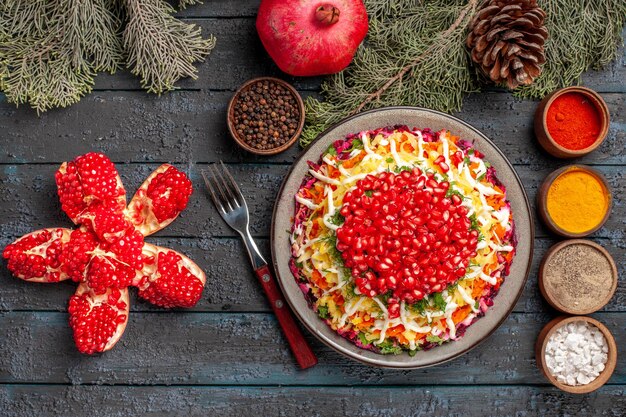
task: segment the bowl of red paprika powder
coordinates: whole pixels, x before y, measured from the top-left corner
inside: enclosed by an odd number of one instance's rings
[[[600,95],[594,91],[584,87],[574,86],[557,90],[544,98],[536,110],[534,121],[534,130],[540,144],[547,152],[556,157],[563,158],[574,158],[584,156],[597,148],[607,136],[610,121],[608,107]]]

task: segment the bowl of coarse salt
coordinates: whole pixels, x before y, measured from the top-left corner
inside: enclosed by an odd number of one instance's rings
[[[577,394],[582,394],[594,391],[606,383],[611,376],[616,366],[617,360],[617,348],[614,338],[608,329],[600,322],[592,318],[584,316],[563,316],[550,321],[540,332],[535,348],[537,365],[549,381],[558,388],[564,391]]]

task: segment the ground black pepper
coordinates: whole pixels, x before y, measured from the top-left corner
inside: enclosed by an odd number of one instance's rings
[[[269,150],[284,145],[295,135],[300,119],[300,112],[296,97],[285,87],[271,80],[263,80],[252,84],[241,92],[235,100],[233,108],[235,129],[239,137],[251,147],[261,150]]]
[[[580,244],[572,244],[562,248],[555,253],[544,267],[544,287],[564,306],[572,310],[585,311],[594,306],[606,297],[612,288],[613,278],[613,273],[611,265],[603,253],[591,246]]]

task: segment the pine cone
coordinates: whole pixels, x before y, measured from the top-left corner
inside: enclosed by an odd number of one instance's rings
[[[520,85],[530,85],[541,73],[541,65],[545,63],[544,46],[548,33],[544,25],[545,13],[537,4],[536,0],[485,0],[470,25],[470,32],[467,38],[466,45],[470,49],[472,59],[496,84],[505,83],[512,90]]]

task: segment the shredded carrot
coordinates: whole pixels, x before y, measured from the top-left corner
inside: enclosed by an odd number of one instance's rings
[[[344,305],[345,301],[343,297],[340,293],[335,293],[332,298],[338,306],[340,306]]]
[[[312,238],[318,237],[320,229],[319,222],[317,221],[315,221],[312,226],[310,236]]]
[[[484,270],[485,274],[489,275],[499,267],[497,266],[499,266],[497,261],[495,261],[485,266]]]
[[[328,175],[331,178],[337,178],[341,176],[341,172],[336,168],[330,165],[327,165]]]
[[[416,149],[408,142],[404,142],[403,144],[402,142],[400,149],[407,153],[411,153]]]
[[[475,299],[480,296],[482,295],[486,282],[483,280],[478,278],[474,280],[473,285],[471,297]]]
[[[459,323],[464,320],[469,314],[471,310],[471,305],[467,305],[463,307],[458,309],[452,313],[452,319],[455,324]]]
[[[398,341],[398,342],[405,345],[409,343],[408,339],[401,333],[395,336]]]
[[[497,235],[500,240],[501,243],[503,239],[505,234],[506,234],[506,230],[500,223],[496,223],[492,230]]]
[[[362,151],[361,153],[350,159],[343,162],[342,165],[345,168],[349,169],[351,168],[359,162],[365,157],[365,152]]]
[[[398,325],[393,327],[387,330],[386,335],[390,337],[393,337],[398,335],[405,331],[405,329],[403,325],[401,324]]]
[[[486,197],[486,200],[489,206],[490,206],[496,210],[500,210],[501,208],[505,206],[505,199],[503,195],[492,195],[494,196],[490,196]]]
[[[317,269],[313,269],[312,276],[313,281],[316,285],[324,290],[328,289],[329,285],[325,279],[323,278],[321,274]]]

